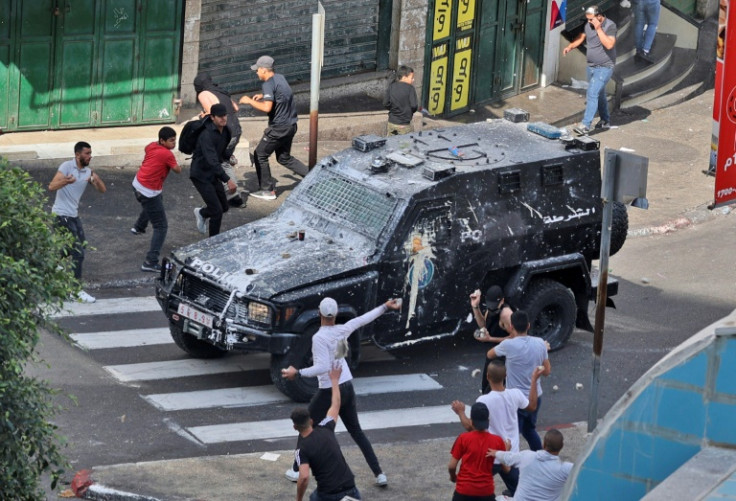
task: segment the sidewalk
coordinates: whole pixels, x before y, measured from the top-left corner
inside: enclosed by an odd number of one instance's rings
[[[129,187],[147,143],[155,140],[159,125],[105,129],[16,133],[0,135],[0,155],[8,156],[27,169],[36,180],[47,185],[60,162],[72,157],[72,144],[81,139],[93,144],[93,164],[109,188],[105,196],[88,189],[82,200],[81,215],[90,244],[84,264],[84,278],[91,290],[152,284],[155,276],[138,271],[149,242],[149,234],[135,237],[128,232],[140,209]],[[713,90],[688,101],[665,109],[639,107],[612,114],[613,129],[593,135],[603,148],[626,148],[649,158],[648,190],[649,210],[629,209],[630,237],[670,232],[729,212],[728,207],[711,211],[706,208],[713,200],[714,179],[701,174],[708,167],[712,122]],[[276,461],[261,459],[262,453],[234,456],[197,458],[95,468],[94,480],[111,487],[168,500],[190,499],[223,500],[287,499],[293,497],[295,486],[283,478],[283,472],[291,462],[291,451],[277,451]],[[449,499],[452,489],[446,470],[452,438],[411,443],[377,444],[376,451],[386,467],[390,484],[386,490],[376,488],[357,448],[347,438],[344,449],[348,462],[354,466],[359,488],[368,500],[410,500]],[[457,122],[502,117],[504,108],[521,108],[530,112],[530,121],[541,121],[564,127],[578,121],[585,98],[573,90],[552,86],[517,96],[499,104],[482,106],[453,120]],[[165,193],[169,230],[163,256],[174,248],[200,240],[191,210],[202,202],[185,174],[168,176]],[[347,147],[354,136],[367,133],[381,134],[387,117],[384,112],[346,112],[321,116],[317,159]],[[249,199],[245,209],[232,209],[223,217],[223,231],[267,215],[282,202],[299,179],[275,163],[274,174],[279,180],[277,202]],[[243,118],[244,135],[237,154],[242,163],[236,168],[241,187],[255,190],[255,173],[245,162],[248,144],[259,140],[266,118]],[[573,460],[585,441],[585,424],[565,428],[566,445],[562,457]],[[306,163],[308,156],[308,117],[300,116],[300,131],[291,153]],[[443,127],[452,122],[424,118],[425,127]],[[461,432],[460,426],[448,429],[448,438]]]

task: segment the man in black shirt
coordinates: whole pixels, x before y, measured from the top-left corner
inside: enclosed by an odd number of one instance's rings
[[[194,208],[198,229],[202,234],[207,232],[207,222],[209,218],[209,237],[219,234],[223,213],[228,211],[228,202],[222,183],[226,183],[230,193],[234,193],[238,187],[223,169],[222,164],[225,159],[225,151],[231,139],[230,131],[226,126],[228,117],[227,110],[224,105],[218,103],[213,105],[210,110],[211,120],[206,121],[204,128],[198,136],[196,147],[194,151],[190,171],[190,179],[206,204],[204,208]]]
[[[513,310],[505,301],[503,290],[497,284],[489,287],[485,294],[485,301],[486,309],[485,313],[482,312],[480,306],[481,295],[478,289],[470,295],[470,301],[474,318],[478,326],[475,337],[478,341],[485,342],[499,343],[508,336],[511,331],[510,317]],[[485,376],[487,371],[490,360],[486,356],[482,377],[482,393],[486,394],[491,390],[489,382]]]
[[[415,88],[414,87],[414,70],[406,66],[400,66],[396,73],[396,80],[391,83],[388,88],[383,102],[384,106],[389,109],[387,132],[389,136],[394,135],[404,134],[412,132],[412,127],[411,122],[413,114],[418,108],[418,102]]]
[[[355,484],[354,475],[347,464],[334,434],[340,407],[340,391],[338,383],[342,370],[339,366],[329,372],[332,390],[332,401],[326,416],[315,428],[306,408],[295,409],[291,415],[294,429],[298,431],[300,436],[295,458],[299,467],[296,500],[302,501],[309,483],[310,467],[317,483],[317,488],[310,496],[310,501],[341,501],[346,495],[361,500],[360,494]]]
[[[261,56],[251,68],[256,72],[259,79],[263,82],[261,94],[257,94],[252,97],[244,96],[239,100],[240,104],[248,104],[258,110],[268,114],[268,125],[261,140],[256,147],[254,155],[254,162],[259,182],[259,190],[250,196],[267,200],[276,200],[275,188],[276,180],[272,178],[268,158],[275,151],[278,163],[301,176],[305,176],[309,170],[301,161],[293,157],[290,153],[293,139],[297,131],[297,113],[292,91],[283,75],[275,73],[273,69],[274,60],[269,56]]]

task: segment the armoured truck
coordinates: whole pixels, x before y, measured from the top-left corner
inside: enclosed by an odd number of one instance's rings
[[[165,261],[156,288],[157,299],[169,320],[171,335],[178,346],[194,358],[215,358],[232,351],[271,353],[271,380],[283,393],[297,401],[307,401],[316,390],[316,378],[281,379],[281,369],[290,365],[300,368],[311,364],[311,337],[319,328],[318,302],[327,295],[339,302],[338,324],[360,314],[391,297],[403,298],[402,310],[386,314],[350,337],[349,361],[353,367],[359,363],[361,343],[370,340],[382,349],[390,350],[453,335],[468,328],[469,293],[496,284],[503,288],[508,302],[530,313],[531,334],[545,338],[553,350],[564,346],[575,326],[590,330],[588,302],[595,299],[595,286],[591,282],[591,262],[598,257],[602,214],[600,152],[583,144],[567,144],[529,132],[525,124],[499,120],[385,138],[361,136],[353,141],[353,147],[322,159],[271,215],[173,252]],[[614,253],[624,244],[628,223],[625,206],[615,206],[610,251]],[[609,282],[608,297],[618,292],[616,280]]]

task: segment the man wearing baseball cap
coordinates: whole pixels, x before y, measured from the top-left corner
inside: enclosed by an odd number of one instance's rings
[[[470,419],[472,423],[472,431],[465,432],[458,436],[451,450],[451,459],[448,465],[450,479],[455,485],[455,490],[452,497],[452,501],[495,501],[493,471],[494,458],[486,456],[488,449],[507,451],[506,444],[502,438],[488,432],[489,420],[489,411],[485,404],[476,402],[471,408]],[[458,463],[460,463],[459,473],[457,469]]]
[[[316,424],[323,420],[331,403],[331,384],[328,372],[338,365],[342,368],[339,384],[341,399],[339,415],[351,436],[361,450],[376,479],[376,484],[382,487],[387,485],[387,477],[383,472],[370,442],[363,432],[358,418],[355,394],[352,382],[353,378],[348,364],[344,358],[346,351],[342,346],[354,331],[370,323],[389,310],[399,310],[401,303],[395,299],[391,299],[370,311],[343,324],[335,324],[339,309],[337,302],[332,298],[326,297],[319,303],[320,328],[312,337],[312,350],[313,366],[297,370],[292,365],[282,370],[282,377],[292,379],[299,376],[306,377],[318,377],[319,389],[312,398],[308,406],[310,417]],[[297,464],[293,468],[286,471],[286,477],[290,480],[296,482],[299,476]],[[339,346],[341,353],[335,356]]]
[[[262,82],[262,93],[256,94],[252,97],[244,96],[239,100],[240,104],[247,104],[260,111],[268,114],[268,126],[254,152],[254,162],[259,182],[259,190],[250,195],[254,197],[267,200],[276,200],[275,188],[276,180],[272,177],[268,159],[271,154],[275,152],[278,163],[301,176],[305,176],[309,171],[306,165],[291,155],[291,149],[293,138],[297,131],[297,113],[292,91],[284,76],[273,71],[274,61],[272,57],[265,55],[260,57],[251,68]]]
[[[485,342],[499,343],[507,337],[511,331],[510,318],[513,310],[505,301],[503,290],[499,285],[492,285],[487,290],[484,296],[485,312],[481,310],[480,304],[481,300],[480,290],[474,291],[470,296],[470,300],[473,316],[478,326],[475,337],[478,341]],[[482,376],[482,393],[486,394],[491,390],[486,378]],[[484,376],[487,371],[490,360],[486,356],[483,372]]]
[[[209,219],[209,237],[219,234],[223,213],[228,211],[227,197],[222,183],[226,183],[230,193],[235,193],[237,186],[224,170],[222,164],[225,160],[225,151],[231,139],[231,133],[227,127],[228,113],[224,105],[218,103],[211,106],[210,111],[211,120],[207,120],[204,126],[204,130],[199,134],[193,156],[190,171],[190,179],[205,203],[205,207],[194,209],[198,229],[202,234],[207,232],[207,223]]]

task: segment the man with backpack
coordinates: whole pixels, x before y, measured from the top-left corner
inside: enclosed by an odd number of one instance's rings
[[[200,119],[210,114],[211,108],[214,104],[221,104],[225,106],[228,112],[227,126],[231,134],[231,139],[226,149],[224,156],[226,160],[222,165],[225,171],[229,177],[235,181],[236,177],[234,166],[237,165],[237,160],[233,154],[242,134],[242,131],[238,117],[238,105],[233,101],[228,92],[212,81],[211,76],[206,72],[202,72],[197,75],[193,82],[194,87],[197,94],[197,99],[203,110],[200,114]],[[233,207],[244,207],[244,201],[240,194],[236,193],[228,196],[228,204]]]
[[[258,77],[263,83],[262,92],[251,97],[245,95],[239,100],[240,104],[247,104],[260,111],[268,114],[268,125],[254,152],[254,162],[259,182],[259,190],[250,195],[265,200],[276,200],[275,188],[276,180],[272,177],[268,159],[272,153],[276,152],[277,162],[303,178],[309,171],[307,166],[291,155],[291,148],[294,137],[297,131],[297,113],[292,91],[283,75],[275,73],[273,68],[274,60],[269,56],[263,55],[250,68],[256,72]]]
[[[227,184],[228,192],[233,193],[238,189],[233,179],[229,177],[222,167],[226,150],[231,138],[230,130],[226,127],[228,118],[227,108],[218,102],[210,108],[210,117],[191,127],[197,130],[185,134],[187,127],[182,132],[180,148],[183,152],[182,143],[190,141],[193,134],[198,134],[192,160],[190,171],[190,179],[205,203],[205,207],[194,209],[198,230],[203,234],[207,232],[207,221],[209,221],[209,237],[219,234],[223,213],[228,211],[228,204],[223,183]]]

